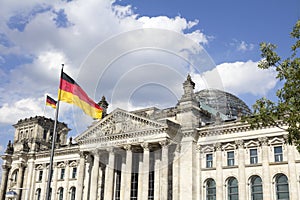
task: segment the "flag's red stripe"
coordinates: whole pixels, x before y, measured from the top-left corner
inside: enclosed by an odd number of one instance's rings
[[[68,92],[72,93],[72,94],[77,96],[83,101],[84,101],[90,105],[98,109],[102,110],[102,108],[92,100],[88,97],[88,96],[82,89],[79,85],[74,82],[75,83],[71,83],[64,79],[61,79],[61,84],[60,89],[65,91]]]
[[[46,102],[50,104],[56,105],[56,103],[57,102],[53,101],[52,100],[47,98]]]

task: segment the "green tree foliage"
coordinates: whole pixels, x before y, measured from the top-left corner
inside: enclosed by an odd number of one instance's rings
[[[278,90],[276,94],[278,98],[278,102],[273,102],[265,98],[258,99],[253,106],[253,116],[246,119],[252,127],[269,126],[276,126],[285,130],[289,133],[288,138],[289,143],[292,143],[297,146],[298,151],[300,152],[300,60],[298,51],[300,47],[300,20],[298,20],[293,29],[290,35],[295,42],[291,47],[291,56],[283,60],[276,52],[276,45],[264,42],[260,44],[261,53],[262,59],[259,63],[258,68],[264,69],[275,68],[277,72],[277,78],[282,82],[283,86]]]

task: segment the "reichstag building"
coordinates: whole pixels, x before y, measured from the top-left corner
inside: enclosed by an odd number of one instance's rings
[[[300,200],[300,156],[295,147],[287,143],[287,133],[276,127],[265,127],[257,129],[251,129],[249,124],[242,121],[241,117],[251,112],[245,103],[234,95],[218,90],[210,89],[194,92],[195,84],[189,75],[183,84],[183,94],[174,107],[162,109],[151,107],[133,111],[118,109],[106,114],[108,104],[104,97],[99,103],[103,110],[103,120],[95,121],[82,133],[75,138],[67,139],[69,128],[65,123],[58,123],[58,135],[53,166],[53,173],[50,192],[52,200],[216,200],[276,200],[283,199]],[[0,199],[13,199],[8,195],[15,194],[14,200],[45,200],[49,169],[51,142],[54,120],[40,116],[20,120],[14,125],[15,131],[14,140],[8,143],[5,153],[1,157],[3,161],[0,194]]]

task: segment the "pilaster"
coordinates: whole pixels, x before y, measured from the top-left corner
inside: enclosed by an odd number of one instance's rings
[[[262,173],[263,191],[263,199],[272,199],[272,195],[273,193],[271,189],[271,182],[269,164],[269,153],[268,138],[266,137],[262,137],[264,138],[258,138],[261,144],[262,152],[262,169],[263,173]]]
[[[216,158],[216,191],[219,191],[217,192],[216,193],[216,199],[224,199],[223,190],[224,190],[223,185],[224,184],[223,179],[222,162],[222,154],[221,143],[217,143],[215,144]]]
[[[238,186],[239,194],[239,198],[242,199],[246,199],[247,195],[246,190],[246,183],[245,168],[245,156],[244,145],[244,141],[242,140],[239,140],[235,141],[236,145],[237,145],[238,155],[238,170],[239,178],[238,176],[239,188]]]

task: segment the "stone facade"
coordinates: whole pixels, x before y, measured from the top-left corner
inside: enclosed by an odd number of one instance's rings
[[[205,99],[199,104],[199,97],[194,91],[195,84],[189,75],[183,85],[184,93],[176,106],[172,108],[161,109],[155,108],[147,108],[130,112],[120,109],[107,113],[103,119],[95,122],[84,132],[73,140],[67,141],[68,126],[59,122],[59,135],[56,146],[51,187],[51,199],[92,200],[101,199],[109,200],[128,199],[151,200],[166,200],[243,199],[264,199],[268,200],[283,199],[300,199],[300,156],[295,147],[287,143],[287,133],[277,127],[265,127],[253,130],[249,125],[239,120],[240,114],[247,114],[250,110],[237,111],[238,106],[235,98],[235,112],[229,112],[226,106],[221,107],[229,113],[217,113],[217,107],[202,106]],[[5,194],[11,190],[17,192],[17,199],[30,199],[34,200],[45,199],[47,182],[49,170],[50,154],[53,120],[42,117],[35,117],[19,121],[15,126],[16,130],[14,141],[8,143],[6,153],[2,155],[3,163],[2,178],[0,192],[1,199],[5,199]],[[102,98],[101,103],[107,107],[107,102]]]

